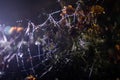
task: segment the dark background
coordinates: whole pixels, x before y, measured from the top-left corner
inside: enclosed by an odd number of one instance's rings
[[[8,0],[1,0],[0,3],[0,23],[3,24],[9,25],[16,24],[14,23],[18,20],[24,20],[28,19],[29,20],[33,20],[35,22],[36,22],[35,20],[37,20],[39,18],[40,21],[41,15],[41,14],[45,13],[49,13],[57,10],[61,8],[58,7],[60,7],[59,3],[55,0],[10,0],[12,1]]]
[[[30,20],[36,24],[39,24],[45,21],[46,20],[46,16],[47,14],[57,10],[60,10],[61,8],[61,7],[60,3],[56,0],[0,0],[0,24],[12,25],[16,25],[17,24],[16,21],[23,20],[23,22],[26,21]],[[55,77],[60,77],[60,80],[68,80],[68,78],[71,78],[71,80],[76,80],[80,78],[79,74],[83,75],[83,77],[85,77],[87,76],[84,76],[82,69],[80,69],[81,65],[76,67],[72,66],[74,65],[78,65],[76,64],[81,63],[83,62],[75,62],[77,61],[76,58],[72,64],[73,65],[67,65],[63,66],[62,64],[62,69],[61,67],[60,69],[58,65],[57,67],[60,71],[56,73],[55,71],[48,73],[44,78],[43,76],[43,80],[46,80],[46,78],[49,78],[49,80],[53,80],[56,74],[57,76]],[[105,0],[103,3],[102,0],[100,0],[96,3],[102,5],[105,9],[106,15],[105,13],[105,18],[108,21],[104,22],[103,17],[100,19],[102,24],[104,23],[109,25],[114,24],[114,22],[118,20],[118,24],[119,24],[120,18],[117,17],[120,17],[120,4],[119,6],[120,0]],[[61,0],[64,1],[66,5],[68,4],[72,4],[75,5],[75,2],[78,0]],[[96,4],[95,0],[87,0],[90,2],[87,4],[91,5],[92,4]],[[110,71],[112,72],[114,72],[116,67],[115,68]],[[107,72],[108,75],[109,71],[105,71]],[[112,75],[111,73],[110,76]],[[116,70],[117,72],[117,69]]]
[[[32,20],[34,22],[38,23],[37,24],[41,22],[43,16],[42,14],[46,13],[50,13],[57,10],[60,10],[61,6],[59,2],[60,1],[66,2],[64,3],[67,4],[76,4],[74,3],[78,0],[0,0],[0,24],[13,25],[14,25],[16,21],[21,20],[27,20],[25,19]],[[108,15],[113,16],[113,14],[119,14],[120,10],[119,9],[120,6],[119,5],[120,1],[118,0],[105,0],[103,3],[102,0],[97,0],[99,4],[102,4],[105,8]],[[95,0],[88,0],[89,2],[87,3],[92,4],[96,3]]]

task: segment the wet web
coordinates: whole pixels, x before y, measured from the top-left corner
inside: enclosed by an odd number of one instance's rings
[[[73,14],[70,15],[66,14],[63,19],[62,17],[58,22],[53,16],[59,14],[63,11],[62,10],[56,11],[52,13],[51,12],[45,22],[39,25],[35,25],[33,22],[29,21],[28,24],[27,28],[26,28],[21,32],[14,35],[14,38],[8,38],[3,31],[0,31],[0,33],[2,36],[1,40],[0,41],[0,75],[3,75],[8,72],[7,70],[11,68],[10,65],[14,66],[19,66],[17,67],[21,70],[19,71],[23,73],[27,76],[29,75],[33,75],[36,77],[40,77],[44,76],[47,72],[51,71],[53,67],[59,59],[61,55],[62,54],[60,54],[62,50],[61,51],[58,47],[58,43],[60,42],[54,40],[56,36],[56,33],[60,31],[63,31],[61,26],[62,21],[67,20],[65,25],[71,27],[71,25],[68,19],[72,17],[72,23],[74,23],[76,19],[76,13],[81,7],[80,3],[78,3],[76,8]],[[80,40],[80,45],[84,47],[84,40],[83,42],[81,38]],[[11,62],[14,60],[16,61],[16,63],[16,65],[14,65],[15,63]],[[48,34],[49,36],[51,32],[52,36],[48,37]],[[68,61],[70,60],[66,58],[66,61]],[[9,72],[10,73],[12,73],[11,69]],[[62,55],[65,56],[65,55],[66,54]]]

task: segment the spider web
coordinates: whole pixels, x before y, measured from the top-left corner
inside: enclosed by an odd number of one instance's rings
[[[0,55],[1,58],[0,63],[2,66],[0,76],[4,75],[4,73],[11,73],[14,71],[6,71],[11,68],[10,65],[14,66],[15,65],[11,62],[14,60],[15,60],[20,72],[24,73],[26,76],[31,75],[33,75],[40,78],[50,71],[51,71],[53,67],[61,57],[61,56],[65,58],[67,63],[70,60],[66,58],[67,57],[65,56],[69,54],[61,54],[62,53],[67,53],[67,50],[59,48],[62,46],[60,45],[62,45],[64,49],[66,47],[62,44],[69,44],[70,47],[73,43],[70,44],[69,42],[73,41],[65,38],[70,38],[63,34],[57,36],[59,36],[59,40],[57,39],[56,38],[56,34],[63,31],[64,32],[65,32],[62,28],[62,21],[66,20],[65,28],[67,26],[69,29],[71,26],[71,22],[72,24],[74,23],[75,25],[76,19],[76,13],[80,8],[81,10],[81,3],[78,3],[76,8],[73,14],[69,15],[67,14],[62,18],[58,21],[53,17],[54,15],[59,14],[63,11],[62,10],[56,11],[52,13],[51,12],[45,22],[39,25],[35,25],[33,22],[29,21],[28,24],[27,28],[24,29],[23,32],[20,33],[16,35],[12,39],[8,40],[7,37],[3,31],[1,31],[2,36],[2,40],[0,42],[1,47],[0,50],[1,50]],[[84,45],[86,44],[81,38],[80,40],[80,46],[85,47]],[[72,16],[72,21],[70,22],[68,18],[71,18]],[[65,40],[63,43],[61,42],[64,40]],[[85,15],[80,14],[83,16]],[[67,45],[66,49],[68,47]],[[84,22],[86,22],[85,20]],[[49,38],[48,36],[49,34]]]

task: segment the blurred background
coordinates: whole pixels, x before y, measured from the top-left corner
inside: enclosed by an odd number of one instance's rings
[[[29,20],[36,24],[40,24],[44,22],[47,18],[48,14],[58,10],[60,10],[66,5],[71,5],[76,7],[76,2],[79,0],[1,0],[0,3],[0,24],[11,25],[17,25],[19,21],[23,21],[23,23],[27,25],[27,23]],[[107,37],[106,40],[106,44],[102,44],[103,46],[105,45],[106,52],[110,53],[113,51],[108,51],[110,50],[114,50],[114,46],[116,41],[113,39],[117,39],[110,36],[112,36],[116,37],[117,32],[116,32],[118,28],[118,32],[119,34],[120,18],[120,4],[119,6],[120,0],[82,0],[88,5],[92,5],[97,4],[103,6],[105,10],[105,14],[101,16],[98,17],[98,23],[103,26],[101,27],[106,27],[107,25],[108,29],[105,33]],[[80,66],[84,66],[84,65],[83,61],[79,60],[79,56],[71,58],[73,59],[72,64],[63,65],[62,63],[58,63],[54,69],[50,72],[45,75],[41,80],[58,80],[58,78],[61,80],[76,80],[80,79],[80,75],[82,76],[81,80],[88,80],[88,78],[86,78],[86,73],[81,69],[84,69]],[[107,65],[106,62],[104,67],[100,67],[100,70],[98,67],[98,72],[95,77],[99,77],[99,79],[106,80],[120,80],[119,75],[120,77],[120,59],[118,59],[117,63],[113,61],[113,62],[108,61],[111,63]],[[89,58],[91,58],[93,52],[95,52],[91,50],[96,49],[93,47],[87,52],[90,53]],[[113,79],[110,78],[106,79],[102,79],[101,76],[104,78],[105,77],[113,77]],[[110,28],[113,26],[118,26],[116,27],[115,28],[113,32],[112,29],[114,28]],[[118,42],[119,48],[120,46],[120,39]],[[118,56],[120,56],[120,51],[119,49]],[[94,74],[92,75],[93,79],[90,80],[94,80]],[[56,16],[56,18],[59,18],[59,16]],[[112,56],[114,56],[114,55],[112,52]],[[101,49],[101,52],[102,54],[102,50]],[[100,48],[102,49],[104,48]],[[103,70],[103,74],[102,72]],[[72,79],[69,79],[70,78]]]
[[[62,2],[62,6],[65,5],[71,4],[74,5],[76,4],[74,3],[78,1],[76,0],[10,0],[12,1],[6,0],[1,0],[0,3],[0,25],[1,23],[4,24],[9,25],[16,24],[14,23],[18,20],[23,20],[28,19],[33,21],[37,23],[40,23],[45,12],[46,13],[50,13],[57,10],[60,10],[61,8],[60,2]],[[111,19],[118,17],[120,12],[120,4],[119,6],[120,1],[118,0],[107,0],[103,1],[99,0],[98,1],[97,3],[103,5],[105,8],[106,12],[108,15],[109,16],[113,18]],[[96,4],[94,2],[96,1],[94,0],[87,0],[89,1],[88,4]]]

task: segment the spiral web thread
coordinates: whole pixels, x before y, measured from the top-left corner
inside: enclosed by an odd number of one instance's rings
[[[33,35],[35,30],[39,29],[40,28],[44,27],[44,25],[47,25],[47,22],[50,21],[55,25],[57,26],[57,28],[61,29],[60,25],[59,25],[63,19],[61,19],[60,21],[56,21],[52,16],[61,12],[61,10],[54,12],[50,14],[49,15],[49,16],[45,22],[37,26],[34,25],[34,23],[30,22],[31,26],[32,24],[33,29],[31,33],[28,32],[30,27],[30,25],[28,25],[28,28],[26,30],[26,35],[28,33]],[[38,50],[38,55],[33,56],[31,55],[31,51],[29,47],[29,43],[28,45],[28,51],[29,57],[34,58],[38,57],[40,60],[40,56],[44,56],[46,54],[51,54],[52,53],[50,49],[49,52],[41,54],[40,53],[39,49]],[[49,60],[49,58],[47,60],[47,58],[43,60],[42,63],[41,62],[38,64],[34,66],[33,67],[33,63],[32,59],[30,60],[31,66],[31,68],[29,70],[31,70],[34,76],[36,73],[35,72],[35,68],[36,68],[41,64],[44,64],[45,61]],[[21,57],[17,55],[18,56],[16,56],[18,61],[17,62],[19,65],[19,61],[20,62],[18,58],[21,58],[22,62],[23,71],[22,69],[22,71],[26,72],[28,75],[27,71],[28,69],[25,68],[25,64],[23,58],[25,57]],[[54,66],[50,65],[47,70],[43,73],[42,72],[41,77],[43,76],[52,69],[52,67]],[[66,15],[66,17],[64,19],[67,18],[69,18],[71,16],[75,16],[75,13],[71,14],[73,15]],[[77,10],[79,6],[79,4],[76,9]],[[38,49],[39,47],[39,45],[40,45],[38,42]],[[52,50],[52,51],[56,51],[54,50],[56,49]],[[33,36],[28,36],[31,37]],[[50,57],[52,56],[48,56]],[[55,49],[55,46],[54,47]]]
[[[49,63],[49,65],[48,65],[44,63],[48,61],[52,58],[54,58],[51,56],[55,54],[57,50],[56,46],[57,44],[53,42],[54,44],[53,48],[51,49],[47,49],[47,51],[42,48],[44,47],[40,48],[41,44],[43,46],[50,46],[48,45],[52,42],[48,41],[50,40],[46,41],[47,37],[46,36],[41,39],[43,41],[41,42],[40,42],[36,40],[34,39],[35,31],[39,29],[43,30],[44,32],[44,26],[51,24],[55,24],[53,25],[57,27],[57,29],[62,30],[61,25],[61,23],[65,18],[67,21],[66,25],[68,26],[72,26],[71,25],[68,19],[66,19],[72,16],[73,17],[73,21],[72,22],[74,23],[76,19],[76,13],[80,8],[81,10],[81,5],[82,4],[78,3],[76,8],[73,14],[71,15],[66,14],[64,18],[63,18],[58,21],[57,22],[53,16],[56,14],[58,14],[62,11],[60,10],[59,10],[49,14],[48,19],[47,17],[46,21],[41,24],[36,26],[33,22],[28,22],[28,26],[25,30],[24,28],[24,33],[23,32],[22,35],[25,34],[21,38],[21,34],[18,35],[18,36],[13,39],[13,40],[8,42],[7,46],[4,47],[1,51],[0,55],[2,55],[7,49],[10,50],[11,52],[7,53],[7,56],[4,57],[4,59],[3,63],[7,62],[9,64],[10,61],[16,56],[17,63],[20,68],[22,67],[22,70],[21,71],[26,73],[27,75],[31,74],[36,76],[37,78],[38,74],[36,72],[35,68],[38,68],[41,64],[45,66],[46,67],[45,69],[40,76],[41,77],[43,76],[53,68],[53,63],[55,64],[55,63],[57,59],[57,57],[52,60],[55,62]],[[34,42],[33,43],[37,45],[38,50],[37,55],[32,55],[30,47],[30,45],[32,41]],[[14,53],[14,51],[15,50],[11,49],[11,44],[15,44],[14,43],[19,37],[20,39],[20,40],[17,45],[17,50],[16,48]],[[30,68],[28,68],[25,66],[26,64],[24,61],[24,59],[28,58],[29,57],[28,63],[29,61],[30,63]],[[22,53],[21,50],[21,49],[23,46],[23,45],[27,46],[27,50],[26,53]],[[34,58],[38,58],[39,59],[39,63],[35,65],[34,64],[33,60]],[[26,37],[27,35],[29,38],[29,40],[28,41],[24,41],[24,37]],[[7,42],[6,37],[3,32],[4,40],[6,42]],[[26,57],[24,57],[24,54],[28,54],[28,56]],[[42,49],[42,53],[41,55],[40,49]],[[81,45],[86,44],[82,42]],[[1,70],[4,71],[4,68]],[[32,30],[29,29],[33,28],[32,29]],[[42,57],[43,59],[40,58]],[[8,49],[9,47],[10,49]],[[13,50],[13,51],[11,51],[11,50]],[[30,74],[29,72],[30,70]],[[35,43],[34,41],[35,40]]]

